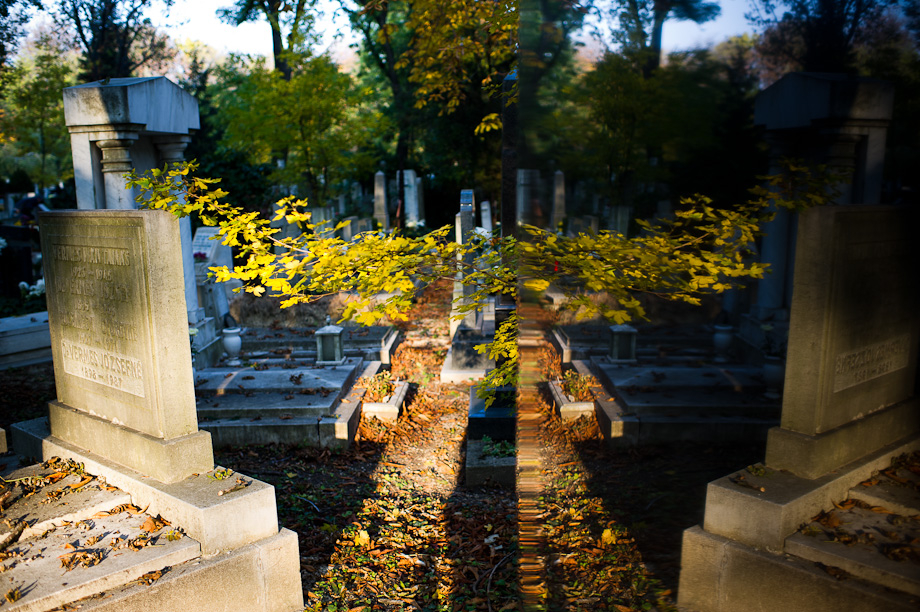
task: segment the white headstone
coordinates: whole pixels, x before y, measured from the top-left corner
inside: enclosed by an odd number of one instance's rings
[[[480,207],[481,227],[491,234],[493,230],[491,205],[489,201],[485,200],[480,203]]]
[[[386,188],[386,177],[382,171],[378,171],[375,175],[374,188],[374,219],[379,222],[384,230],[389,230],[390,227],[387,207]]]

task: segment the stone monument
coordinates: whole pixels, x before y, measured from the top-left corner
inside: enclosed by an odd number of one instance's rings
[[[390,227],[386,193],[386,179],[385,175],[382,171],[378,171],[375,175],[374,180],[374,210],[373,217],[381,226],[383,230],[388,231]]]
[[[226,609],[226,600],[246,601],[264,612],[300,609],[302,602],[296,534],[278,528],[273,487],[252,479],[238,478],[242,486],[229,495],[215,474],[210,434],[198,429],[184,299],[178,220],[165,211],[97,211],[48,212],[40,216],[57,397],[49,406],[49,417],[14,425],[14,444],[22,456],[69,458],[84,465],[86,471],[129,493],[132,502],[180,527],[200,546],[200,559],[179,570],[170,587],[201,603],[197,610]],[[161,606],[153,591],[123,592],[127,609],[180,610],[179,602]],[[232,588],[216,579],[231,566],[236,566]]]
[[[755,106],[755,124],[764,126],[770,149],[770,174],[782,172],[780,161],[785,158],[801,159],[810,165],[825,164],[835,170],[849,172],[850,179],[837,186],[841,190],[836,205],[872,205],[879,204],[887,127],[893,110],[893,87],[886,82],[837,74],[790,73],[759,94]],[[781,335],[786,331],[792,297],[792,275],[795,259],[797,214],[778,208],[773,221],[765,225],[760,257],[762,261],[770,264],[770,272],[757,283],[756,301],[749,314],[741,317],[740,338],[755,349],[765,344],[763,325],[769,322],[774,329],[772,333]]]
[[[914,242],[918,214],[908,209],[878,206],[824,206],[800,214],[799,221],[785,389],[780,426],[769,431],[765,464],[709,483],[704,523],[685,532],[678,604],[685,609],[702,611],[762,609],[841,610],[909,610],[917,603],[896,589],[919,589],[920,581],[891,583],[879,578],[894,572],[882,555],[868,556],[855,564],[842,558],[847,547],[832,543],[837,548],[817,554],[818,542],[796,531],[818,514],[833,511],[843,500],[862,497],[860,484],[878,470],[887,468],[894,457],[920,448],[920,398],[916,397],[920,324],[920,288],[916,282],[919,260]],[[839,581],[822,567],[845,567],[861,581]],[[916,505],[907,512],[908,516],[920,512]]]

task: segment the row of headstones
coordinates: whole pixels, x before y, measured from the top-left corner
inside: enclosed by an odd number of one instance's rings
[[[402,171],[404,200],[401,213],[404,217],[406,227],[411,228],[425,225],[425,214],[424,193],[422,179],[411,169]],[[397,179],[392,179],[388,182],[384,171],[378,171],[374,178],[374,218],[384,230],[389,230],[391,226],[391,215],[399,209]],[[395,200],[396,206],[392,206]]]

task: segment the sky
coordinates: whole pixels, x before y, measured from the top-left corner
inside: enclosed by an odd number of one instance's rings
[[[176,0],[167,17],[159,10],[152,10],[147,14],[156,25],[171,24],[163,27],[175,40],[182,41],[188,39],[201,41],[223,53],[237,52],[271,57],[271,38],[270,27],[264,20],[235,27],[221,22],[216,15],[217,9],[231,6],[235,0]],[[722,11],[719,19],[701,26],[690,22],[669,21],[665,24],[663,46],[666,52],[709,46],[731,36],[752,31],[743,14],[748,10],[749,0],[721,0]],[[318,26],[319,31],[323,33],[320,51],[331,48],[339,53],[347,52],[347,46],[352,40],[347,37],[343,38],[343,33],[348,34],[347,20],[335,0],[319,0],[319,6],[324,14]]]
[[[215,15],[217,9],[231,5],[233,0],[178,0],[171,11],[169,21],[173,23],[185,22],[181,25],[166,28],[174,38],[181,40],[188,38],[200,40],[220,51],[227,52],[238,52],[271,56],[271,44],[270,29],[266,22],[248,23],[238,28],[221,23]],[[749,0],[721,0],[722,12],[718,19],[702,26],[689,22],[666,22],[663,45],[667,52],[707,46],[721,41],[731,36],[752,31],[743,14],[748,10]],[[328,0],[319,0],[325,15],[319,26],[320,31],[324,33],[321,49],[325,49],[333,44],[337,33],[347,30],[347,18],[340,14],[335,16],[336,1]],[[337,47],[347,47],[348,41],[338,43]]]

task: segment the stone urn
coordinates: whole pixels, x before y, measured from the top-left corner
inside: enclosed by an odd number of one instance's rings
[[[728,352],[732,342],[732,336],[733,326],[724,324],[714,324],[713,344],[715,351],[715,355],[714,362],[723,363],[728,361]]]
[[[238,358],[240,353],[242,343],[241,334],[242,329],[238,326],[233,328],[227,328],[222,330],[222,345],[229,358],[228,365],[239,365],[240,362]]]
[[[766,388],[765,396],[770,399],[780,399],[784,382],[785,368],[785,362],[781,357],[769,355],[765,357],[762,373]]]

